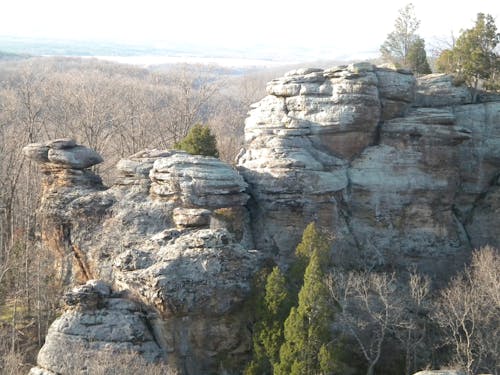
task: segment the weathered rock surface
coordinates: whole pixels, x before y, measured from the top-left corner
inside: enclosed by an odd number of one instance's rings
[[[244,192],[247,185],[239,174],[228,165],[213,157],[194,156],[181,152],[177,152],[168,157],[159,158],[155,161],[150,172],[150,178],[152,182],[151,194],[167,201],[189,207],[204,207],[217,208],[233,206],[243,206],[249,198]]]
[[[109,286],[102,282],[92,280],[81,286],[75,288],[64,296],[65,312],[53,322],[47,335],[45,344],[39,353],[37,361],[38,367],[31,370],[30,375],[43,374],[88,374],[89,364],[97,358],[104,352],[114,355],[126,353],[134,354],[138,361],[150,362],[154,363],[162,359],[165,353],[155,340],[155,335],[148,320],[148,316],[140,305],[119,295],[113,294]]]
[[[470,90],[446,75],[428,75],[416,80],[409,72],[376,67],[363,63],[323,70],[319,69],[294,71],[268,84],[268,96],[253,106],[245,123],[246,148],[238,157],[238,168],[249,184],[254,239],[257,248],[276,255],[278,260],[287,260],[306,224],[313,219],[336,234],[335,249],[339,254],[338,261],[365,263],[369,266],[407,267],[412,266],[444,278],[465,261],[472,248],[488,244],[500,246],[494,227],[499,222],[494,216],[499,211],[497,180],[500,170],[498,151],[500,147],[500,102],[485,94],[488,103],[472,104]]]
[[[298,69],[268,83],[266,97],[252,107],[245,124],[246,148],[239,154],[237,170],[216,159],[170,150],[145,150],[119,162],[117,183],[107,189],[88,168],[101,160],[94,152],[67,139],[26,146],[23,153],[39,163],[44,174],[41,208],[43,241],[56,253],[60,280],[65,286],[101,278],[113,289],[92,294],[106,296],[87,300],[84,293],[67,297],[68,310],[51,328],[51,339],[42,350],[37,371],[61,371],[55,367],[57,358],[51,344],[69,339],[64,327],[83,327],[90,317],[99,317],[102,330],[86,327],[84,337],[106,341],[110,322],[104,312],[125,319],[125,305],[142,306],[147,313],[147,327],[155,327],[143,336],[160,348],[162,358],[182,374],[239,373],[250,351],[245,305],[253,277],[265,257],[286,265],[306,225],[313,220],[336,235],[333,250],[337,262],[379,268],[406,269],[412,265],[433,276],[436,282],[445,280],[467,261],[473,248],[488,244],[500,248],[499,224],[500,196],[500,98],[482,92],[476,97],[483,101],[474,104],[468,88],[456,84],[450,76],[432,75],[416,79],[407,71],[375,67],[367,62],[327,69]],[[108,345],[118,351],[122,345],[120,339]]]
[[[52,144],[28,145],[24,154],[40,162],[45,174],[41,210],[43,217],[43,240],[51,247],[58,258],[59,277],[62,284],[69,285],[97,278],[108,282],[116,292],[125,291],[128,299],[140,301],[142,306],[152,312],[147,324],[155,327],[154,338],[165,360],[182,374],[205,374],[224,368],[231,373],[238,373],[251,348],[243,306],[262,257],[257,251],[251,250],[252,241],[248,223],[246,184],[236,171],[218,159],[191,155],[177,151],[144,151],[118,163],[119,176],[116,185],[104,189],[99,178],[86,169],[82,169],[78,157],[86,161],[91,153],[79,152],[83,147],[67,140],[61,149],[77,158],[70,163],[56,164],[41,157]],[[126,336],[114,337],[115,330],[108,327],[115,320],[125,320],[126,300],[109,300],[102,306],[100,298],[87,299],[81,289],[75,297],[66,296],[66,305],[79,307],[68,311],[52,326],[49,338],[37,361],[41,368],[64,374],[72,374],[83,363],[75,362],[74,367],[57,367],[56,362],[66,363],[66,354],[56,355],[57,347],[72,344],[72,335],[93,319],[100,322],[96,330],[88,328],[83,334],[89,343],[85,348],[88,356],[101,347],[93,344],[106,341],[106,348],[120,352],[132,350],[142,351],[133,332]],[[130,330],[123,322],[123,330]]]

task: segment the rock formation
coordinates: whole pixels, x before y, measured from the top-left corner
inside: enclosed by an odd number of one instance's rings
[[[500,170],[500,103],[497,97],[484,95],[480,104],[471,103],[471,94],[465,86],[454,86],[452,77],[444,75],[425,76],[417,81],[409,72],[378,68],[365,63],[323,70],[315,69],[301,69],[269,82],[267,89],[269,95],[253,106],[245,123],[246,149],[239,155],[238,168],[249,185],[250,203],[255,244],[258,249],[274,254],[286,262],[305,225],[314,219],[336,235],[335,247],[338,262],[364,263],[371,267],[402,267],[415,266],[434,275],[449,275],[455,265],[461,268],[472,248],[487,244],[500,246],[495,227],[498,223],[498,178]]]
[[[135,315],[141,340],[131,339],[132,346],[110,338],[118,351],[123,345],[152,361],[161,358],[182,374],[238,373],[251,350],[245,305],[254,275],[267,257],[286,266],[305,226],[313,219],[336,235],[333,250],[338,263],[363,265],[382,269],[415,266],[443,281],[467,260],[473,248],[487,244],[498,247],[500,240],[496,233],[500,208],[500,98],[482,93],[479,103],[472,103],[468,88],[454,85],[451,76],[431,75],[416,80],[410,72],[378,68],[366,63],[328,69],[299,69],[267,84],[268,96],[253,106],[245,125],[246,147],[238,157],[237,170],[214,158],[190,155],[179,151],[145,150],[117,163],[119,178],[109,189],[89,168],[102,160],[95,152],[68,139],[26,146],[25,155],[39,162],[44,175],[41,207],[43,240],[56,254],[60,283],[69,286],[98,279],[110,285],[112,291],[99,292],[95,283],[81,287],[93,296],[90,305],[79,291],[67,299],[68,310],[54,324],[38,359],[39,371],[74,374],[78,370],[58,368],[55,349],[87,320],[103,316],[105,311],[127,322]],[[81,330],[79,342],[92,342],[98,335],[90,326]],[[109,331],[110,322],[103,318],[100,333]],[[95,340],[108,343],[106,336]]]
[[[135,316],[135,309],[142,309],[145,326],[155,328],[141,335],[160,347],[162,357],[182,374],[199,374],[221,368],[230,370],[234,363],[239,364],[248,355],[250,344],[243,303],[250,292],[254,273],[258,270],[261,258],[258,252],[252,250],[247,211],[244,206],[249,196],[245,192],[246,184],[238,173],[228,165],[215,158],[189,155],[179,151],[145,151],[120,161],[117,166],[120,176],[113,187],[105,189],[100,180],[88,167],[102,161],[93,151],[66,139],[40,144],[32,144],[24,149],[25,154],[39,162],[44,175],[41,207],[43,241],[55,252],[59,281],[64,285],[82,284],[94,278],[107,282],[117,294],[122,292],[139,307],[121,308],[122,300],[107,299],[105,304],[75,312],[70,308],[53,325],[38,359],[39,368],[63,374],[78,374],[77,367],[56,367],[58,349],[68,340],[61,334],[82,336],[83,341],[106,341],[105,336],[97,339],[93,335],[114,330],[108,327],[112,322],[105,319],[97,330],[81,328],[85,321],[107,315],[112,321],[114,315],[126,322],[129,318],[123,309]],[[115,350],[130,349],[118,339],[108,338]],[[160,358],[154,350],[148,357]],[[130,335],[130,341],[137,345],[137,340]],[[73,327],[82,331],[69,333]]]
[[[47,335],[46,343],[40,351],[38,357],[38,367],[31,370],[30,375],[73,374],[84,373],[92,365],[89,363],[104,352],[109,351],[112,356],[123,353],[134,353],[136,358],[143,359],[148,362],[155,362],[162,358],[164,352],[155,340],[155,336],[147,322],[147,317],[140,305],[118,294],[112,293],[108,285],[98,281],[92,280],[83,285],[75,288],[64,296],[65,313],[53,322]]]

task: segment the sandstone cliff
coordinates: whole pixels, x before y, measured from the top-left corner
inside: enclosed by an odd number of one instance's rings
[[[468,88],[453,85],[451,77],[436,74],[416,80],[412,74],[363,63],[323,70],[301,68],[267,84],[268,96],[253,106],[245,125],[246,147],[239,155],[236,170],[217,159],[190,155],[177,151],[146,150],[118,162],[119,179],[109,188],[88,168],[102,161],[98,154],[67,139],[29,145],[24,149],[25,155],[39,162],[44,175],[41,208],[43,241],[56,253],[60,283],[69,286],[99,279],[112,286],[108,292],[96,291],[95,282],[86,287],[99,303],[87,308],[83,299],[67,297],[75,302],[52,327],[39,357],[39,371],[73,374],[77,367],[60,368],[57,364],[57,348],[64,344],[68,331],[77,345],[96,350],[89,342],[130,350],[151,361],[161,358],[182,374],[238,373],[250,350],[245,303],[251,289],[252,278],[267,257],[286,265],[305,226],[313,219],[336,235],[333,251],[338,263],[404,269],[412,265],[442,281],[463,264],[474,247],[488,244],[499,247],[500,240],[496,233],[500,208],[500,98],[481,94],[479,103],[471,103]],[[139,310],[142,314],[136,326],[141,340],[97,338],[94,328],[82,323],[108,313],[126,321]],[[101,318],[102,332],[112,331],[113,323]]]
[[[291,72],[269,83],[267,89],[269,95],[253,107],[246,121],[246,149],[239,155],[238,168],[249,185],[254,237],[257,249],[276,254],[286,262],[303,229],[309,221],[316,220],[336,234],[335,249],[338,261],[357,263],[361,261],[370,267],[404,267],[416,265],[426,272],[436,275],[462,265],[471,249],[488,243],[497,247],[500,241],[495,229],[498,222],[498,178],[500,170],[500,105],[498,97],[483,95],[481,103],[470,103],[471,95],[466,87],[453,85],[452,77],[443,75],[425,76],[418,81],[408,72],[378,68],[364,63],[324,70],[306,69]]]

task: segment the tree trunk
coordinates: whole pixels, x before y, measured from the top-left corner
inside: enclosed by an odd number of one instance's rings
[[[375,363],[371,363],[368,369],[367,370],[366,375],[374,375],[374,371]]]

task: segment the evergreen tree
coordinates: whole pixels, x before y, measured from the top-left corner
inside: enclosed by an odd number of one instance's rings
[[[333,311],[329,299],[328,291],[324,281],[325,276],[321,262],[321,253],[315,248],[304,275],[304,283],[299,293],[298,306],[291,309],[290,315],[286,320],[284,326],[284,335],[285,341],[280,350],[280,362],[274,366],[274,374],[279,375],[301,375],[318,374],[324,368],[331,364],[325,363],[325,359],[333,356],[328,354],[328,344],[331,340],[331,334],[330,325],[333,319]]]
[[[497,31],[494,19],[491,15],[487,14],[479,13],[474,27],[466,30],[461,33],[452,49],[443,50],[436,61],[436,67],[439,72],[456,74],[459,81],[463,81],[470,87],[474,89],[472,93],[474,102],[476,96],[478,85],[482,81],[486,88],[497,90],[500,88],[500,57],[496,52],[496,48],[500,41],[500,35]]]
[[[289,281],[296,294],[298,293],[303,283],[304,273],[306,268],[313,253],[316,251],[321,260],[321,264],[325,267],[329,266],[330,242],[326,236],[318,231],[314,222],[312,222],[304,229],[301,241],[296,248],[294,261],[290,268],[289,275]]]
[[[330,262],[330,242],[326,236],[318,231],[314,223],[310,223],[303,232],[302,239],[295,251],[296,258],[289,270],[287,277],[276,266],[267,277],[265,287],[257,301],[257,322],[254,326],[253,343],[253,359],[245,370],[245,375],[278,374],[312,374],[321,371],[331,373],[333,355],[330,340],[330,324],[333,318],[333,313],[328,301],[329,295],[324,280],[327,267]]]
[[[174,148],[182,150],[194,155],[201,155],[208,156],[219,157],[219,154],[216,143],[216,138],[211,132],[209,127],[197,124],[191,128],[186,137],[179,142],[174,145]]]
[[[410,68],[414,73],[419,74],[428,74],[432,73],[432,72],[428,63],[427,58],[425,47],[425,40],[417,36],[415,40],[411,45],[408,54],[408,64]]]
[[[479,13],[474,27],[470,29],[463,31],[459,37],[453,50],[453,64],[455,69],[465,80],[470,87],[477,89],[480,80],[489,80],[494,77],[500,71],[500,63],[499,56],[495,53],[495,49],[500,41],[500,35],[497,31],[494,19],[491,15],[487,15]]]
[[[272,368],[279,359],[279,350],[283,342],[283,323],[288,315],[291,306],[289,294],[285,277],[278,267],[274,267],[272,271],[268,276],[266,280],[265,291],[263,296],[260,300],[261,304],[260,310],[257,315],[259,320],[254,327],[253,344],[254,348],[254,357],[252,361],[245,370],[245,375],[255,375],[268,374],[272,373]]]

